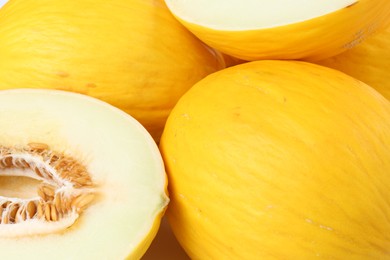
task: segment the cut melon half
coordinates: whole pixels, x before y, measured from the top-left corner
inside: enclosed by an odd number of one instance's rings
[[[288,0],[230,0],[226,1],[222,0],[209,1],[205,0],[165,0],[170,10],[180,22],[207,44],[225,53],[244,60],[273,59],[317,59],[332,56],[345,50],[357,44],[378,28],[389,22],[390,4],[389,0],[329,0],[325,1],[299,0],[292,1]]]
[[[0,249],[3,259],[31,259],[31,257],[43,259],[138,259],[144,254],[157,232],[161,218],[169,201],[166,191],[167,181],[162,160],[158,148],[150,135],[135,119],[118,109],[99,100],[79,94],[62,91],[46,90],[19,89],[0,91]]]

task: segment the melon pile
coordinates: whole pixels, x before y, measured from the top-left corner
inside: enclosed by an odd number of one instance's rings
[[[327,1],[249,0],[208,1],[204,0],[121,0],[117,1],[87,0],[8,0],[0,3],[0,249],[4,259],[134,259],[175,259],[180,255],[169,251],[173,237],[155,239],[156,235],[164,236],[165,227],[158,232],[162,218],[166,216],[173,234],[190,259],[390,259],[390,0],[331,0]]]

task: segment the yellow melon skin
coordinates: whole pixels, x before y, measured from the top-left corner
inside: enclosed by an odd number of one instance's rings
[[[381,28],[390,22],[390,1],[386,0],[360,0],[356,3],[334,12],[311,19],[289,24],[260,29],[244,29],[240,30],[226,29],[218,29],[195,22],[190,21],[182,16],[172,5],[170,9],[178,20],[199,38],[210,46],[232,56],[249,61],[267,59],[298,59],[310,61],[314,61],[323,59],[334,56],[355,46],[371,35],[372,33]],[[173,0],[165,0],[167,3],[176,2]],[[244,1],[239,5],[245,5]]]
[[[390,259],[390,103],[369,86],[338,71],[308,63],[296,61],[256,61],[235,66],[210,75],[199,82],[185,94],[175,107],[169,117],[161,139],[160,146],[168,174],[171,203],[167,212],[172,228],[178,240],[192,259]]]
[[[24,87],[58,89],[76,92],[89,95],[107,102],[129,113],[144,125],[157,141],[160,137],[167,115],[180,96],[196,82],[210,73],[224,67],[222,58],[203,44],[177,22],[170,13],[162,1],[154,0],[109,1],[97,0],[86,0],[70,1],[48,0],[36,1],[32,0],[22,1],[10,0],[0,11],[0,89],[19,88]]]
[[[390,27],[388,27],[384,30],[379,32],[361,44],[339,55],[323,60],[316,62],[316,63],[336,69],[348,74],[368,84],[374,88],[388,99],[390,99]]]

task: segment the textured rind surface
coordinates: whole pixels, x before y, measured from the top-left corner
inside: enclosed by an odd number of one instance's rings
[[[349,49],[357,45],[374,32],[390,23],[390,2],[387,0],[360,0],[357,3],[335,12],[305,21],[283,26],[266,29],[234,31],[232,30],[217,30],[186,21],[173,8],[169,8],[180,22],[204,42],[210,46],[222,52],[240,59],[245,60],[278,59],[298,59],[310,61],[315,61],[331,57]]]
[[[192,259],[312,259],[317,257],[331,259],[387,259],[390,255],[390,177],[388,173],[390,169],[390,103],[377,92],[365,84],[337,71],[309,63],[280,61],[260,61],[245,63],[213,74],[198,83],[185,94],[171,113],[161,139],[160,148],[165,162],[170,184],[171,203],[167,213],[173,230],[180,243]]]
[[[224,67],[223,59],[219,54],[208,48],[182,26],[167,9],[163,1],[155,0],[117,1],[91,0],[69,1],[48,0],[36,1],[32,0],[20,1],[11,0],[0,11],[0,89],[21,88],[43,88],[67,90],[89,95],[105,101],[129,113],[144,125],[157,141],[160,136],[166,119],[170,111],[179,98],[196,82],[210,73]]]
[[[379,92],[385,97],[390,100],[390,26],[385,29],[380,31],[359,45],[351,49],[336,56],[316,62],[316,63],[336,69],[354,77],[366,83],[377,90]]]

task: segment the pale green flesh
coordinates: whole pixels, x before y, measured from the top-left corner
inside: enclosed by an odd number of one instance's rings
[[[22,145],[32,141],[46,143],[54,150],[69,154],[85,162],[98,191],[98,199],[84,211],[74,226],[65,232],[33,237],[26,236],[17,238],[0,238],[0,250],[4,259],[29,259],[33,256],[42,259],[112,259],[122,259],[132,252],[150,231],[157,217],[166,207],[168,200],[165,190],[166,181],[163,164],[156,145],[153,140],[139,123],[120,111],[99,101],[75,94],[70,95],[59,91],[31,90],[15,90],[13,91],[0,91],[0,144],[5,146]],[[8,195],[13,194],[7,191]]]
[[[243,30],[271,28],[295,23],[311,19],[331,13],[349,6],[358,2],[358,0],[271,0],[216,0],[212,1],[206,0],[165,0],[169,8],[173,14],[186,21],[204,26],[209,28],[223,30]]]

